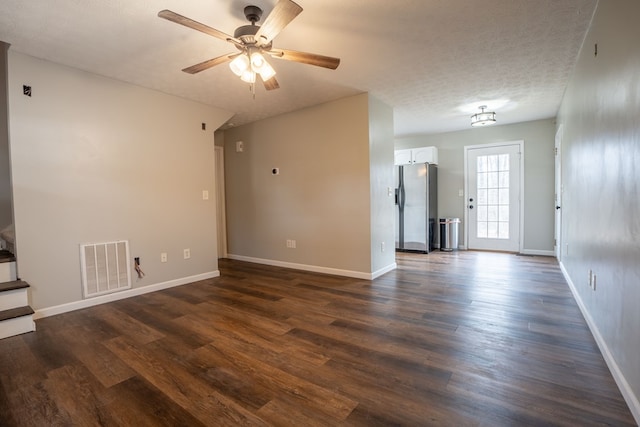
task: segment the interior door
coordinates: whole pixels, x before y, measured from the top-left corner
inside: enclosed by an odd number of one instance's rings
[[[468,249],[518,252],[520,248],[521,178],[522,161],[521,157],[523,142],[486,146],[465,147],[466,160],[467,216],[467,243]]]
[[[562,222],[562,212],[561,208],[562,204],[562,185],[561,162],[561,147],[563,132],[562,124],[557,131],[555,138],[555,246],[555,254],[557,259],[561,262],[562,250],[562,234],[561,230]]]

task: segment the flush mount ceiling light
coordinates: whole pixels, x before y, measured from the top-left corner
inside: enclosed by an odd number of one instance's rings
[[[488,107],[484,105],[479,107],[481,110],[480,114],[479,112],[471,116],[471,126],[475,127],[491,125],[496,123],[496,116],[495,112],[485,112],[485,110]]]

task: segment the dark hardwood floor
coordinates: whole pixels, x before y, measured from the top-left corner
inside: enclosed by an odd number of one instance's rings
[[[220,260],[221,277],[39,320],[36,332],[0,341],[0,426],[160,426],[282,425],[287,426],[383,425],[442,426],[636,425],[553,258],[477,252],[434,253],[427,255],[399,254],[399,268],[371,282],[227,260]]]

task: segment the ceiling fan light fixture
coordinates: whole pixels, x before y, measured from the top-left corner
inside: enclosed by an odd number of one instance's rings
[[[278,82],[275,78],[275,71],[265,58],[264,54],[286,60],[335,70],[340,63],[340,59],[311,53],[280,49],[272,52],[272,43],[274,38],[295,18],[302,12],[302,8],[292,0],[273,0],[275,5],[261,26],[255,25],[262,17],[262,9],[254,4],[244,7],[244,15],[251,24],[241,26],[236,29],[233,36],[167,9],[157,12],[159,17],[180,25],[196,30],[232,44],[238,49],[239,53],[231,53],[219,56],[183,69],[186,73],[195,74],[223,63],[228,63],[233,73],[243,81],[249,83],[255,98],[255,88],[256,74],[259,74],[266,90],[274,90],[280,87]]]
[[[248,69],[244,71],[240,77],[242,81],[252,84],[255,83],[256,79],[256,74],[253,70]]]
[[[248,57],[243,54],[238,56],[230,62],[229,66],[233,73],[242,78],[243,73],[248,70],[250,65]]]
[[[264,59],[263,55],[258,52],[254,52],[250,54],[251,58],[251,66],[254,71],[258,73],[260,73],[262,68],[265,66],[266,62],[265,57]]]
[[[471,116],[471,127],[477,127],[491,125],[496,123],[496,112],[485,112],[486,106],[479,106],[481,112],[475,114]]]

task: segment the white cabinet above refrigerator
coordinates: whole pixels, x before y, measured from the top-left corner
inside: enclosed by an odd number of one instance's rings
[[[438,164],[438,154],[437,147],[422,147],[410,149],[395,150],[394,163],[396,166],[401,165],[417,164],[421,163]]]

